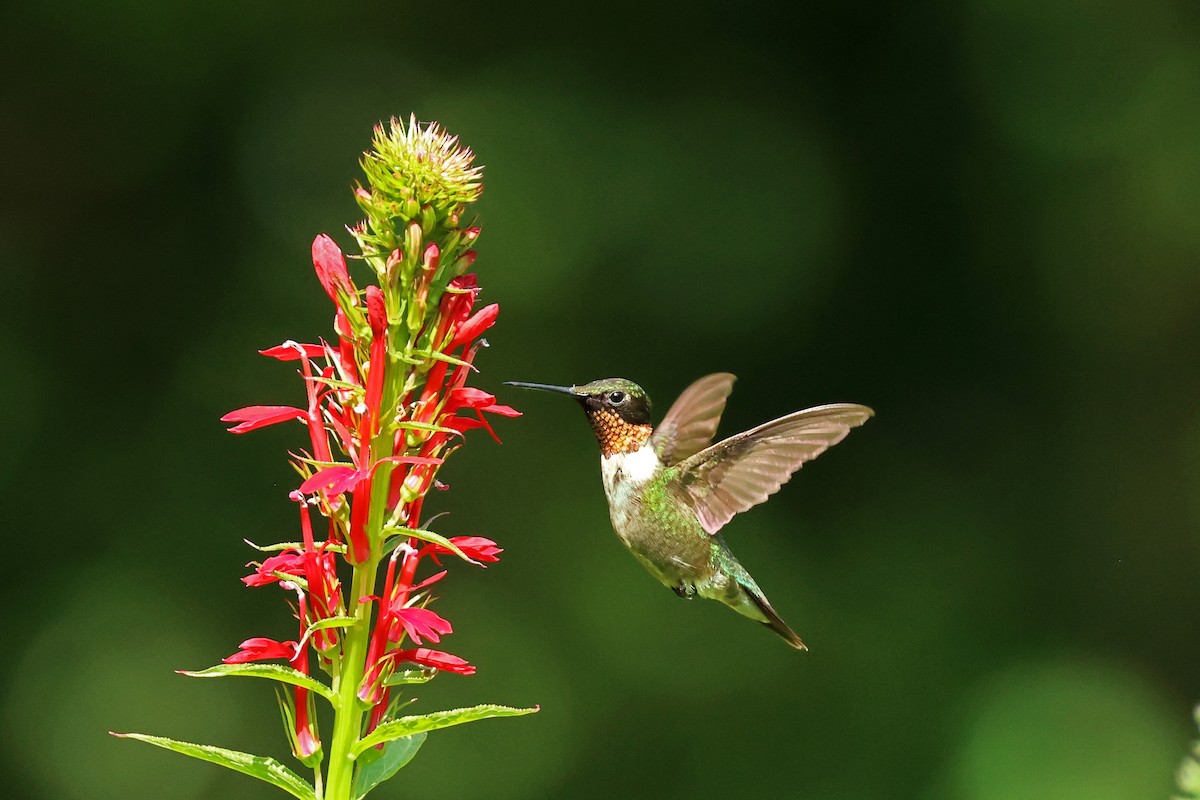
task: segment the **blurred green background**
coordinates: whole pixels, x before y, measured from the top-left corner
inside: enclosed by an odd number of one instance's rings
[[[135,729],[286,757],[271,689],[262,681],[188,681],[171,670],[211,665],[249,635],[292,636],[281,592],[241,588],[248,539],[294,538],[285,449],[303,446],[299,428],[229,437],[216,418],[243,404],[298,402],[301,387],[290,368],[256,356],[257,347],[328,334],[331,312],[307,261],[310,240],[358,219],[349,189],[376,120],[412,112],[457,131],[487,166],[478,269],[485,299],[503,305],[477,383],[527,412],[500,425],[502,448],[480,434],[447,465],[443,533],[491,535],[508,549],[500,565],[455,571],[437,608],[457,626],[446,647],[480,665],[477,677],[444,676],[421,692],[418,711],[481,702],[542,705],[541,714],[440,732],[379,798],[872,797],[984,800],[1164,798],[1189,738],[1200,679],[1200,7],[1191,0],[975,0],[898,5],[809,3],[365,4],[50,0],[4,7],[3,161],[0,478],[6,508],[5,657],[0,663],[0,766],[6,798],[276,797],[247,778],[104,734]],[[721,369],[740,376],[721,431],[728,434],[806,405],[845,400],[872,404],[879,416],[726,531],[732,547],[812,650],[800,655],[716,603],[684,603],[645,574],[610,533],[591,434],[572,404],[504,389],[503,379],[569,383],[620,374],[644,384],[662,412],[691,379]]]

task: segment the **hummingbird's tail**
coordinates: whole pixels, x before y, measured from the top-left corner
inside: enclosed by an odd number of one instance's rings
[[[804,650],[808,649],[798,635],[778,614],[760,591],[755,591],[756,587],[750,587],[743,585],[743,590],[745,594],[754,604],[766,619],[761,623],[782,638],[791,646],[799,650]]]
[[[701,596],[719,600],[739,613],[763,624],[794,648],[804,651],[808,649],[797,634],[778,615],[754,580],[728,549],[720,535],[712,536],[712,556],[715,567],[714,575],[718,579],[696,586]]]

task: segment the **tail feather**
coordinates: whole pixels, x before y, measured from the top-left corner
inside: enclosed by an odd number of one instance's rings
[[[787,642],[790,646],[803,651],[808,649],[795,631],[786,623],[782,619],[762,594],[749,587],[743,586],[744,594],[749,597],[766,618],[762,623]]]
[[[786,624],[769,603],[761,589],[728,549],[720,535],[712,536],[712,557],[715,568],[715,579],[697,587],[701,595],[724,603],[743,615],[762,623],[791,646],[799,650],[807,650],[806,646],[795,632]]]

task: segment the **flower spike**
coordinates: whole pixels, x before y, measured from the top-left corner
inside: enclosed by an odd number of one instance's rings
[[[218,666],[190,675],[247,675],[279,681],[285,733],[294,756],[314,773],[311,785],[273,760],[151,737],[143,739],[240,770],[308,799],[357,800],[381,779],[371,765],[391,744],[413,750],[424,741],[393,732],[425,719],[432,727],[537,710],[484,706],[398,719],[406,683],[423,682],[442,672],[471,676],[477,667],[459,655],[427,646],[444,646],[459,626],[434,610],[429,587],[441,582],[461,559],[478,566],[497,562],[502,550],[493,540],[477,535],[446,536],[421,523],[425,499],[431,490],[448,488],[437,477],[447,458],[462,447],[476,427],[495,435],[486,416],[515,417],[520,413],[496,402],[494,394],[467,383],[479,372],[474,362],[500,312],[496,303],[475,307],[482,290],[473,272],[479,229],[466,213],[483,192],[482,169],[474,163],[474,153],[436,123],[419,123],[412,117],[376,127],[372,148],[360,161],[367,181],[353,195],[367,219],[347,228],[361,252],[347,256],[330,235],[317,235],[311,243],[312,268],[333,309],[333,332],[312,345],[289,341],[259,351],[275,361],[293,363],[302,381],[304,400],[296,405],[248,405],[221,417],[238,434],[296,419],[308,434],[290,462],[300,479],[288,491],[300,514],[299,540],[261,548],[268,553],[240,580],[249,587],[280,587],[291,605],[298,631],[293,641],[252,635]],[[333,726],[318,731],[316,698],[331,702]]]

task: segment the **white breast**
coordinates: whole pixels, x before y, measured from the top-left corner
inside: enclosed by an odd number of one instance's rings
[[[643,483],[652,477],[659,465],[659,459],[652,445],[648,442],[638,450],[628,453],[620,453],[601,457],[602,474],[606,492],[610,500],[621,497],[624,492]]]
[[[621,468],[626,479],[635,483],[643,483],[653,475],[659,464],[659,459],[652,445],[648,442],[636,451],[625,455]]]

